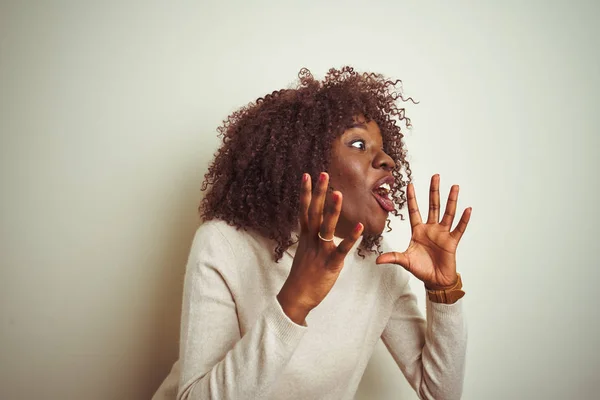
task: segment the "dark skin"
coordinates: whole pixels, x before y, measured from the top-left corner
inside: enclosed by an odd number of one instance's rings
[[[335,283],[343,266],[345,257],[364,231],[376,235],[383,231],[388,214],[372,197],[372,186],[394,168],[393,162],[382,149],[382,138],[377,124],[373,121],[366,123],[357,116],[357,123],[334,141],[330,168],[331,180],[327,173],[320,173],[313,192],[311,180],[307,174],[303,174],[300,205],[300,239],[289,276],[277,297],[285,313],[296,323],[303,324],[308,313],[324,299]],[[452,186],[443,217],[440,222],[439,174],[431,178],[428,217],[426,224],[422,222],[413,184],[407,186],[407,202],[412,235],[407,251],[384,253],[377,258],[376,264],[393,263],[402,266],[425,284],[426,288],[437,290],[453,287],[457,280],[456,263],[456,249],[470,219],[471,208],[465,209],[455,229],[451,230],[455,215],[459,189],[457,185]],[[333,242],[319,239],[318,232],[324,238],[330,238],[334,235],[345,238],[337,247]],[[327,190],[329,184],[336,189],[328,195]]]
[[[344,201],[340,217],[336,226],[335,235],[342,238],[347,237],[355,225],[359,222],[363,223],[365,233],[369,235],[379,235],[385,227],[388,214],[377,202],[373,196],[372,190],[377,181],[385,177],[391,177],[391,171],[395,168],[395,164],[391,157],[384,152],[382,137],[378,125],[373,120],[367,123],[360,117],[354,125],[334,141],[332,145],[332,158],[330,164],[330,186],[344,195]]]

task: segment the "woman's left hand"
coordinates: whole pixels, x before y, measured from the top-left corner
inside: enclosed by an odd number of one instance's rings
[[[415,277],[424,282],[427,289],[438,290],[449,288],[455,284],[458,278],[456,270],[456,250],[459,242],[466,229],[471,213],[471,207],[464,210],[460,220],[455,229],[451,231],[452,224],[455,216],[459,190],[458,185],[453,185],[451,189],[443,218],[439,221],[440,204],[439,187],[440,178],[437,174],[432,177],[430,186],[429,207],[428,219],[426,223],[422,222],[415,195],[414,186],[409,184],[407,190],[407,201],[412,234],[411,240],[407,250],[403,252],[391,252],[380,255],[376,260],[377,264],[392,263],[400,265],[412,273]]]

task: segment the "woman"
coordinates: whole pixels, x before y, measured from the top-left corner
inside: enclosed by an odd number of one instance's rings
[[[471,209],[465,210],[455,229],[451,229],[456,209],[458,186],[452,186],[443,218],[440,222],[439,175],[431,179],[428,220],[421,222],[399,123],[411,124],[395,101],[403,100],[398,81],[392,82],[377,74],[357,74],[350,66],[339,70],[331,69],[322,83],[314,79],[307,69],[301,70],[299,87],[274,92],[232,114],[219,130],[224,141],[204,180],[203,189],[209,189],[200,207],[204,222],[194,239],[185,277],[179,360],[156,394],[154,399],[352,399],[378,338],[382,339],[412,387],[422,399],[453,399],[461,397],[465,361],[466,333],[460,298],[464,295],[455,262],[456,248],[469,220]],[[390,212],[396,215],[407,204],[413,237],[405,252],[389,251],[381,236]],[[427,320],[423,319],[408,284],[409,273],[424,282],[428,291]]]

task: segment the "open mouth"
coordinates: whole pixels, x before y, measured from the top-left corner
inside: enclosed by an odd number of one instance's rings
[[[389,179],[385,179],[385,180],[373,189],[372,192],[376,200],[383,210],[389,213],[395,211],[395,206],[390,197],[391,189],[391,185]]]

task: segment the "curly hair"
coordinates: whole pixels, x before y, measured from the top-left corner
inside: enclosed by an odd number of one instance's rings
[[[396,208],[394,215],[404,218],[399,212],[407,202],[405,188],[412,178],[399,122],[403,122],[407,128],[411,127],[410,119],[405,116],[405,110],[396,104],[397,100],[416,102],[411,98],[403,98],[401,80],[390,80],[377,73],[358,73],[352,67],[346,66],[340,69],[330,69],[323,81],[317,81],[306,67],[300,70],[296,87],[275,91],[241,108],[229,116],[218,129],[222,143],[206,174],[201,189],[206,192],[199,209],[203,220],[220,219],[239,229],[251,229],[275,242],[274,259],[279,262],[284,251],[296,241],[291,234],[298,226],[299,199],[301,175],[306,172],[314,178],[322,171],[328,171],[332,142],[352,125],[356,116],[361,115],[368,121],[375,121],[380,129],[386,153],[394,160],[396,166],[392,173],[396,181],[391,193]],[[364,236],[359,250],[379,251],[381,236]]]

